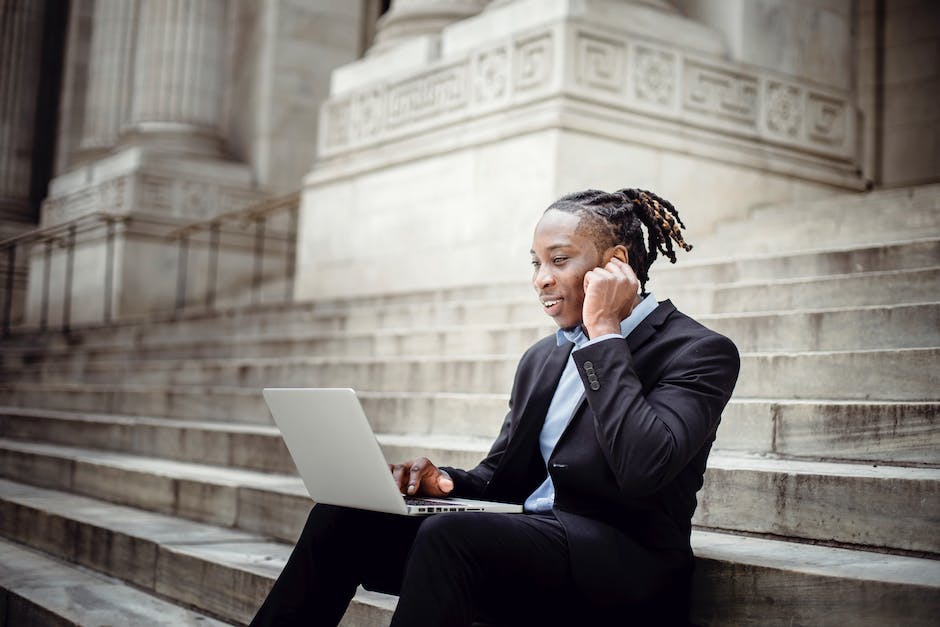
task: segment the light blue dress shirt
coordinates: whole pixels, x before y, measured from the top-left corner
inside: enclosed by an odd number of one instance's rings
[[[580,404],[584,391],[584,386],[573,359],[570,355],[559,381],[545,418],[539,438],[539,448],[546,466],[555,446]],[[531,513],[541,513],[550,512],[554,503],[555,491],[550,473],[544,481],[524,502],[524,511]],[[659,305],[652,294],[648,294],[620,324],[621,336],[626,337]],[[575,345],[572,352],[588,345],[618,337],[616,334],[607,334],[591,339],[586,336],[580,325],[573,329],[557,329],[556,340],[559,347],[568,341]]]

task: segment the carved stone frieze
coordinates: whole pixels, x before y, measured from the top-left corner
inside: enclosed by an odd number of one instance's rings
[[[508,54],[506,45],[491,49],[482,51],[475,55],[474,83],[473,98],[475,103],[487,103],[501,100],[508,94],[509,86],[508,63]]]
[[[542,88],[547,84],[552,74],[554,62],[553,53],[553,38],[552,33],[543,33],[518,41],[515,45],[515,58],[514,87],[517,93]]]
[[[155,212],[169,214],[173,213],[173,200],[171,192],[172,188],[172,180],[164,177],[160,177],[152,175],[144,175],[140,177],[140,200],[142,205]]]
[[[797,138],[801,129],[803,107],[800,89],[791,85],[775,82],[768,82],[766,100],[766,121],[767,129],[772,133],[790,138]]]
[[[784,150],[811,151],[817,156],[829,156],[842,161],[854,158],[855,133],[849,93],[808,84],[763,69],[643,39],[634,35],[580,25],[557,25],[488,42],[486,46],[416,68],[415,74],[393,81],[380,81],[330,100],[323,108],[321,155],[326,158],[432,128],[454,124],[474,116],[518,107],[556,92],[559,97],[569,94],[583,100],[641,115],[652,115],[719,136],[732,134],[737,142],[771,143]]]
[[[354,114],[352,118],[352,131],[351,135],[360,140],[366,140],[378,136],[383,127],[383,121],[385,108],[384,104],[386,92],[382,89],[375,88],[357,94],[354,100]]]
[[[577,36],[576,47],[576,80],[586,86],[618,93],[625,89],[626,79],[625,67],[626,47],[625,42],[594,36],[580,31]]]
[[[807,96],[806,109],[806,130],[809,140],[815,143],[836,146],[840,146],[845,142],[846,132],[847,103],[825,95],[809,92]]]
[[[757,78],[743,73],[730,71],[693,62],[686,62],[685,66],[683,106],[686,110],[751,127],[756,124],[757,120],[759,88]]]
[[[462,63],[437,70],[427,75],[392,86],[388,91],[388,108],[385,121],[389,127],[397,127],[429,117],[434,117],[465,106],[469,103],[468,74],[469,64]]]
[[[91,187],[81,189],[69,194],[58,196],[50,196],[43,203],[42,213],[44,225],[52,225],[68,221],[81,216],[96,212],[102,212],[122,214],[128,212],[131,205],[129,196],[130,176],[121,176],[109,179]]]
[[[652,105],[673,105],[678,91],[677,86],[677,53],[641,45],[636,45],[634,55],[634,96],[639,101],[648,103]]]

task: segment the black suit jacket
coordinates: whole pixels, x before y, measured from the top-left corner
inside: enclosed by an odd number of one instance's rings
[[[667,575],[669,555],[676,556],[675,564],[689,564],[691,523],[708,456],[722,412],[731,395],[739,370],[739,355],[732,341],[700,325],[664,300],[626,339],[612,338],[575,351],[574,358],[586,392],[547,464],[556,490],[554,513],[566,529],[573,577],[579,589],[600,605],[631,603],[650,595]],[[456,496],[522,503],[544,479],[547,471],[538,447],[538,437],[552,397],[573,345],[557,346],[554,334],[528,348],[517,368],[507,417],[487,457],[473,470],[446,469],[454,479]]]

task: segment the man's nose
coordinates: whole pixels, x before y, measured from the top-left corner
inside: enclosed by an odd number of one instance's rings
[[[540,289],[551,285],[555,282],[553,273],[551,271],[550,267],[546,265],[541,265],[533,277],[533,282],[536,289]]]

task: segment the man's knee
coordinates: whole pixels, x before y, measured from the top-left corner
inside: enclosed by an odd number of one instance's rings
[[[478,531],[473,524],[472,517],[479,517],[480,514],[452,512],[433,515],[423,521],[416,535],[412,549],[412,556],[422,556],[427,553],[433,554],[436,559],[440,559],[444,554],[458,552],[460,547],[469,544]]]
[[[422,522],[416,537],[416,542],[438,542],[451,538],[455,535],[459,534],[466,528],[466,523],[467,515],[459,512],[448,512],[430,516]]]

